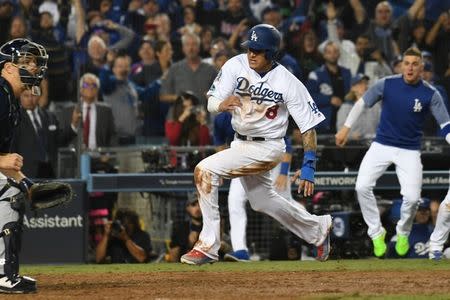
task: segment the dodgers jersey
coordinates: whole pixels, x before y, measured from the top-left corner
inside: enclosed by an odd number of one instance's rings
[[[403,80],[403,76],[400,74],[386,77],[378,81],[370,88],[366,92],[362,97],[366,106],[371,107],[377,102],[382,100],[382,108],[380,120],[377,130],[375,141],[381,144],[391,146],[407,149],[416,150],[420,149],[422,133],[426,115],[430,110],[440,126],[442,127],[450,122],[449,116],[442,98],[438,91],[428,83],[422,80],[415,84],[408,84]]]
[[[279,64],[262,77],[257,72],[250,68],[246,54],[240,54],[230,59],[226,62],[217,76],[207,94],[223,101],[229,96],[234,95],[240,98],[242,106],[235,109],[232,113],[232,126],[234,130],[242,135],[275,139],[284,138],[288,125],[288,115],[292,116],[302,133],[312,128],[325,119],[324,115],[320,112],[305,86],[283,66]]]

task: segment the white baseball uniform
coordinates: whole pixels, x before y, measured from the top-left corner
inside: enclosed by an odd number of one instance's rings
[[[401,210],[401,216],[396,227],[397,234],[409,236],[416,213],[421,192],[422,182],[422,167],[420,148],[425,118],[430,111],[443,129],[449,123],[450,119],[441,96],[437,90],[426,82],[421,80],[415,84],[407,84],[401,75],[395,75],[386,77],[376,82],[355,105],[347,118],[345,125],[350,128],[360,113],[363,106],[370,107],[382,100],[382,111],[376,137],[362,160],[359,170],[355,188],[363,216],[368,228],[368,235],[373,239],[379,237],[384,231],[373,190],[377,180],[387,169],[391,164],[395,165],[403,199]]]
[[[450,231],[450,187],[445,198],[441,203],[439,209],[436,222],[436,225],[430,237],[429,250],[430,254],[434,251],[443,251],[443,247],[448,238]]]
[[[278,194],[273,188],[269,171],[281,161],[285,148],[284,138],[287,128],[290,113],[302,133],[314,127],[325,118],[318,109],[307,90],[300,81],[281,65],[277,65],[262,77],[249,66],[246,54],[240,54],[228,60],[222,68],[207,94],[223,101],[232,94],[240,97],[242,106],[232,112],[232,125],[237,134],[245,136],[244,140],[236,138],[228,148],[204,159],[197,166],[194,172],[195,182],[200,195],[199,202],[203,216],[203,228],[194,249],[216,260],[220,246],[220,219],[218,207],[218,186],[220,177],[229,178],[239,177],[253,209],[268,214],[305,241],[318,246],[322,244],[332,223],[330,215],[320,216],[313,215],[298,207]],[[264,138],[264,140],[251,140],[256,137]]]
[[[248,251],[246,240],[247,217],[246,208],[247,196],[244,188],[241,182],[240,178],[233,178],[230,183],[228,198],[228,204],[230,227],[230,237],[233,251],[244,250]],[[291,187],[291,182],[288,177],[285,188],[282,190],[275,189],[276,192],[284,198],[291,202],[295,206],[302,206],[292,198]],[[269,174],[273,185],[280,173],[280,168],[281,164],[279,164],[271,170]]]

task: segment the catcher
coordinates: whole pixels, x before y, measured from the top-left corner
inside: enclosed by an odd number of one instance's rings
[[[55,182],[47,183],[34,183],[21,172],[23,164],[23,158],[16,153],[8,153],[14,133],[14,129],[20,121],[19,97],[22,91],[29,88],[35,96],[40,94],[40,83],[46,73],[48,56],[44,47],[25,39],[13,39],[0,47],[0,70],[1,74],[0,81],[0,293],[31,293],[36,292],[36,280],[29,277],[19,275],[19,262],[18,257],[20,246],[23,216],[26,202],[30,203],[32,209],[48,208],[72,200],[72,191],[69,185]]]

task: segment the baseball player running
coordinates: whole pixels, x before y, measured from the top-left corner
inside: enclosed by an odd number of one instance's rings
[[[447,240],[450,232],[450,187],[445,198],[440,204],[438,213],[435,227],[430,237],[429,246],[429,258],[435,260],[441,260],[443,257],[443,248],[444,244]]]
[[[322,121],[324,117],[301,82],[285,68],[273,60],[280,46],[280,34],[273,26],[261,24],[252,28],[249,32],[247,41],[242,44],[247,48],[247,53],[238,55],[227,61],[220,71],[208,92],[208,110],[212,113],[227,111],[232,113],[232,126],[236,133],[235,139],[228,148],[204,159],[194,169],[194,178],[199,195],[199,201],[203,216],[203,227],[198,240],[193,249],[181,257],[181,262],[194,265],[217,262],[220,243],[220,219],[218,207],[218,188],[220,177],[229,178],[239,177],[253,209],[270,215],[299,237],[317,247],[317,259],[322,261],[327,259],[330,251],[329,236],[332,220],[330,215],[318,216],[309,214],[305,209],[300,209],[274,191],[269,171],[280,162],[285,151],[284,137],[286,133],[288,122],[288,115],[291,114],[303,135],[304,157],[303,166],[292,179],[300,177],[299,192],[303,191],[304,196],[309,196],[313,193],[314,185],[316,138],[314,127]]]
[[[402,74],[386,77],[376,82],[356,103],[350,112],[343,126],[336,135],[336,145],[345,146],[350,129],[361,113],[364,107],[371,107],[377,102],[382,100],[382,111],[375,139],[362,160],[359,171],[355,188],[363,217],[368,227],[368,234],[373,241],[374,253],[375,257],[384,257],[387,247],[385,241],[386,232],[381,223],[380,216],[373,190],[377,180],[391,164],[395,164],[403,199],[401,210],[401,215],[396,227],[397,239],[395,250],[399,256],[405,256],[409,249],[408,237],[411,230],[421,193],[422,179],[422,165],[420,155],[421,138],[424,121],[427,114],[430,110],[440,126],[445,138],[450,144],[450,119],[440,94],[429,84],[421,79],[421,75],[423,68],[423,60],[420,50],[411,47],[403,55],[403,67]]]
[[[230,235],[233,252],[225,254],[224,260],[231,261],[250,261],[246,239],[247,218],[246,209],[247,196],[239,178],[233,178],[230,183],[228,198],[228,205],[230,228]],[[278,193],[286,199],[292,201],[294,205],[301,205],[292,199],[291,188],[291,182],[288,175],[290,165],[292,158],[292,148],[290,139],[286,136],[284,139],[286,144],[286,153],[283,155],[282,162],[275,167],[270,172],[271,180],[277,193]],[[231,125],[231,114],[228,112],[223,112],[216,116],[214,120],[214,143],[219,151],[227,148],[227,144],[233,140],[235,133]]]
[[[19,261],[18,256],[19,252],[25,200],[24,195],[29,189],[33,183],[20,172],[24,159],[16,153],[8,153],[14,130],[20,120],[20,112],[18,98],[24,89],[31,89],[33,94],[40,94],[40,83],[45,73],[48,56],[44,47],[25,39],[15,39],[4,44],[0,49],[0,68],[1,72],[0,83],[0,293],[30,293],[36,291],[36,281],[30,277],[19,276]]]

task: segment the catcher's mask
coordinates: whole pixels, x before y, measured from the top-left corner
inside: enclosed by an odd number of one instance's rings
[[[35,43],[23,38],[19,38],[9,41],[0,47],[0,65],[9,62],[13,63],[19,70],[20,79],[22,83],[27,89],[31,89],[33,95],[41,95],[40,84],[45,75],[47,68],[48,55],[45,49],[42,45]]]

